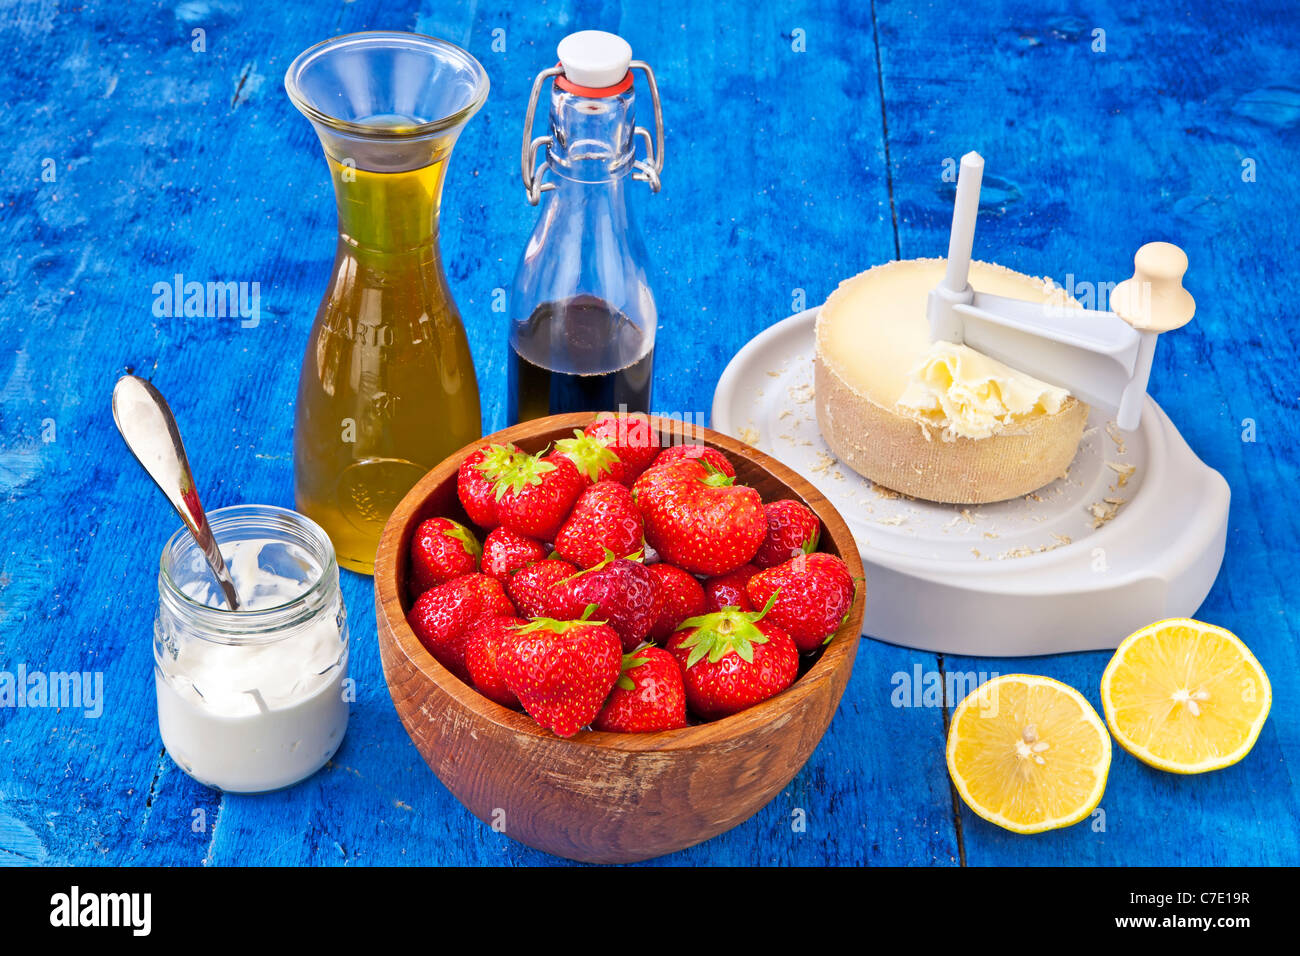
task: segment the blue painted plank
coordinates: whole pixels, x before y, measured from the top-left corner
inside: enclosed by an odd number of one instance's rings
[[[662,195],[637,195],[665,319],[660,341],[659,406],[707,417],[712,382],[738,343],[797,307],[795,296],[820,297],[856,262],[890,255],[893,228],[884,214],[862,221],[862,207],[883,208],[879,101],[846,81],[870,23],[858,18],[846,31],[825,14],[795,9],[779,24],[770,12],[693,13],[691,32],[671,6],[651,18],[560,7],[516,13],[428,4],[410,22],[396,22],[375,3],[331,5],[328,17],[303,17],[307,4],[282,5],[253,17],[238,4],[158,6],[129,36],[111,8],[87,7],[73,29],[56,29],[35,11],[4,37],[6,58],[17,64],[3,105],[11,128],[27,130],[23,187],[3,225],[17,250],[10,278],[39,280],[35,303],[4,300],[4,434],[13,539],[41,536],[42,550],[5,556],[3,662],[103,668],[110,704],[97,722],[33,711],[3,714],[6,745],[0,768],[4,847],[16,856],[52,862],[223,863],[465,862],[545,860],[474,821],[424,767],[397,722],[378,667],[369,581],[345,573],[359,695],[348,739],[329,768],[300,788],[261,798],[218,797],[182,775],[161,751],[154,726],[148,640],[154,601],[153,560],[173,523],[107,427],[106,398],[115,376],[128,367],[150,376],[173,401],[210,507],[242,501],[291,502],[290,428],[300,349],[329,268],[334,229],[332,197],[315,137],[283,97],[279,78],[290,57],[324,35],[372,26],[424,29],[461,40],[484,61],[495,87],[488,107],[468,126],[449,175],[443,245],[479,367],[487,424],[500,426],[504,319],[489,308],[494,288],[506,287],[536,212],[523,202],[514,161],[524,98],[556,39],[578,20],[623,30],[663,79],[670,156]],[[909,752],[862,746],[888,718],[875,696],[848,703],[814,761],[762,815],[731,834],[682,855],[692,862],[953,862],[958,855],[942,773],[911,774]],[[175,275],[261,282],[259,325],[153,316],[151,286]],[[860,106],[867,120],[831,158],[804,128]],[[882,686],[912,655],[864,643],[857,673]],[[797,25],[835,46],[830,76],[791,48]],[[730,120],[700,115],[695,99],[702,88],[741,108]],[[919,710],[903,715],[917,737],[934,737],[942,714]],[[44,514],[42,491],[52,489],[75,504],[52,525]],[[778,84],[818,109],[791,113],[776,109]],[[695,253],[684,257],[678,224],[690,220]],[[39,161],[55,160],[56,182],[39,185]],[[41,63],[13,55],[38,36]],[[918,805],[906,818],[874,809],[893,803]],[[488,47],[497,26],[508,31],[504,54]],[[55,441],[40,443],[40,424],[55,421]],[[190,48],[195,29],[205,29],[206,52]],[[837,235],[856,233],[851,260]],[[805,811],[806,830],[790,826],[795,808]],[[81,242],[91,228],[108,241]],[[50,70],[76,82],[42,80]],[[38,95],[15,96],[22,82]]]
[[[1090,279],[1122,277],[1136,244],[1171,227],[1190,252],[1201,317],[1161,348],[1156,393],[1199,454],[1226,474],[1235,491],[1228,564],[1204,613],[1247,638],[1275,679],[1276,711],[1255,753],[1238,768],[1205,780],[1171,781],[1117,754],[1104,838],[1079,830],[1035,841],[1008,837],[965,815],[960,845],[942,759],[943,707],[895,707],[901,676],[936,671],[936,657],[864,641],[842,709],[807,768],[753,821],[664,863],[853,863],[1059,863],[1062,852],[1096,862],[1295,862],[1295,656],[1289,581],[1296,569],[1297,509],[1275,493],[1300,478],[1288,428],[1296,409],[1295,323],[1282,297],[1297,284],[1287,251],[1295,241],[1293,180],[1300,96],[1276,84],[1299,31],[1286,6],[1256,8],[1251,29],[1225,30],[1222,7],[1167,16],[1094,2],[1080,12],[1004,1],[955,25],[948,5],[877,3],[890,165],[886,164],[870,5],[828,11],[813,4],[506,5],[422,3],[414,13],[374,1],[261,5],[194,1],[138,5],[132,18],[101,2],[53,17],[41,3],[12,3],[0,35],[0,119],[15,141],[4,153],[0,319],[0,666],[102,671],[107,701],[100,719],[44,710],[0,710],[0,863],[551,863],[473,819],[426,769],[398,723],[379,669],[369,579],[344,573],[359,693],[348,738],[330,766],[299,788],[259,798],[220,797],[184,777],[160,750],[149,675],[154,559],[174,523],[122,449],[106,412],[112,381],[127,367],[150,376],[173,402],[210,507],[246,501],[292,504],[291,414],[302,345],[333,257],[334,203],[315,135],[284,97],[280,77],[296,52],[326,36],[363,28],[423,29],[464,43],[488,68],[494,91],[461,140],[448,179],[442,244],[483,387],[485,427],[501,426],[505,317],[492,311],[493,290],[507,287],[535,216],[517,181],[519,130],[529,85],[565,31],[587,25],[620,30],[659,73],[668,128],[664,192],[634,194],[662,309],[655,403],[665,411],[707,415],[714,380],[742,342],[781,317],[822,299],[840,278],[894,256],[940,254],[952,193],[939,179],[943,157],[983,149],[1006,200],[981,222],[980,239],[1015,268]],[[261,282],[261,322],[155,318],[151,286],[174,276]],[[1029,662],[1094,694],[1104,654]],[[1086,51],[1092,22],[1108,29],[1111,60]],[[1257,159],[1259,182],[1240,182],[1240,160]],[[1257,421],[1259,441],[1240,442],[1241,419]],[[990,661],[948,661],[947,669],[992,670]],[[1153,816],[1184,840],[1155,840]],[[505,30],[505,52],[491,51],[492,30]],[[205,30],[206,52],[191,49],[194,29]],[[1186,56],[1212,42],[1215,57]]]
[[[1278,84],[1291,70],[1298,27],[1294,4],[1275,3],[1239,10],[1205,4],[1131,7],[1107,2],[1033,4],[1009,0],[988,5],[989,14],[943,27],[940,5],[877,3],[902,254],[941,255],[946,246],[953,187],[941,180],[944,159],[976,148],[986,157],[986,200],[976,237],[976,254],[1031,273],[1094,283],[1128,277],[1132,254],[1142,242],[1165,237],[1186,247],[1191,265],[1185,282],[1200,306],[1191,326],[1162,338],[1150,389],[1200,457],[1225,475],[1233,491],[1227,559],[1200,616],[1234,630],[1255,650],[1275,686],[1272,716],[1251,756],[1230,770],[1187,780],[1149,769],[1117,748],[1106,798],[1104,832],[1083,823],[1066,832],[1026,839],[1007,834],[962,810],[964,846],[969,863],[1244,864],[1300,862],[1300,816],[1291,769],[1297,753],[1295,585],[1300,514],[1295,507],[1296,451],[1292,440],[1300,380],[1294,308],[1296,221],[1296,179],[1300,92]],[[948,668],[1044,673],[1076,686],[1100,709],[1098,687],[1108,654],[1083,654],[1024,661],[946,660]],[[1094,29],[1105,29],[1106,51],[1094,51]],[[1247,418],[1254,421],[1257,441],[1242,441]],[[1256,181],[1242,179],[1247,159],[1255,163]],[[1251,28],[1230,29],[1236,16],[1249,16]]]

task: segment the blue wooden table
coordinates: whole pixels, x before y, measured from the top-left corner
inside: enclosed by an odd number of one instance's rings
[[[735,350],[764,327],[824,297],[840,279],[886,259],[943,254],[953,191],[944,164],[974,148],[989,161],[978,245],[1012,268],[1078,282],[1124,278],[1142,241],[1169,237],[1186,247],[1199,314],[1191,326],[1162,340],[1152,390],[1196,452],[1228,478],[1233,494],[1226,565],[1199,616],[1232,629],[1251,645],[1274,681],[1274,710],[1252,754],[1233,769],[1186,779],[1151,770],[1117,749],[1100,824],[1022,838],[987,825],[954,800],[942,759],[947,707],[893,707],[898,673],[1027,670],[1070,682],[1097,704],[1103,652],[1015,661],[941,658],[863,639],[842,708],[810,763],[768,807],[736,830],[663,861],[678,864],[1239,864],[1300,862],[1296,576],[1300,569],[1296,246],[1300,243],[1300,13],[1292,0],[1245,4],[1038,0],[991,2],[656,2],[206,2],[0,3],[0,237],[9,251],[0,263],[0,671],[92,671],[104,675],[103,712],[0,707],[0,864],[347,864],[556,862],[481,825],[430,774],[399,724],[380,673],[370,580],[345,572],[358,694],[345,744],[325,770],[287,793],[225,798],[192,782],[166,757],[157,734],[150,645],[157,555],[176,523],[112,430],[108,395],[123,371],[148,376],[172,400],[209,508],[246,501],[292,505],[291,425],[301,350],[334,253],[334,201],[315,135],[283,95],[282,73],[298,51],[325,37],[366,28],[406,29],[445,37],[470,49],[491,74],[490,99],[462,136],[446,188],[443,249],[476,359],[487,429],[503,426],[504,325],[493,292],[507,287],[535,215],[519,184],[518,151],[528,87],[564,33],[589,26],[620,32],[658,72],[668,130],[663,192],[634,191],[661,309],[655,406],[706,415],[717,377]],[[190,279],[260,282],[260,322],[155,316],[152,286],[179,273]]]

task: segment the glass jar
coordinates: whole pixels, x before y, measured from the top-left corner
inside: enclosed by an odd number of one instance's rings
[[[240,505],[209,512],[209,521],[240,596],[241,611],[226,611],[219,589],[196,542],[185,528],[174,534],[162,552],[158,582],[159,601],[154,630],[155,679],[160,733],[168,753],[181,769],[201,783],[225,791],[251,793],[285,788],[311,775],[331,758],[342,741],[348,722],[347,666],[349,645],[346,612],[340,592],[338,567],[330,540],[319,525],[295,511],[266,505]]]

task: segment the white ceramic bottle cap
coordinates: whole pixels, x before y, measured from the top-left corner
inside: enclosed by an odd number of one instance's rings
[[[1188,267],[1188,259],[1182,248],[1167,242],[1151,242],[1142,246],[1134,256],[1134,276],[1117,284],[1110,295],[1110,308],[1133,327],[1143,331],[1163,332],[1182,327],[1194,316],[1195,300],[1182,286],[1181,281]]]
[[[557,46],[557,55],[566,78],[574,85],[596,89],[604,89],[620,83],[628,73],[633,52],[627,41],[617,35],[603,31],[587,30],[573,33],[563,38]]]

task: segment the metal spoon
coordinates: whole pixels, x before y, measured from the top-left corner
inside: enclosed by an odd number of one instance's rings
[[[240,609],[240,602],[232,580],[200,502],[180,433],[169,406],[159,391],[148,381],[126,374],[118,380],[113,391],[112,408],[115,423],[128,447],[179,515],[201,549],[232,611]]]

